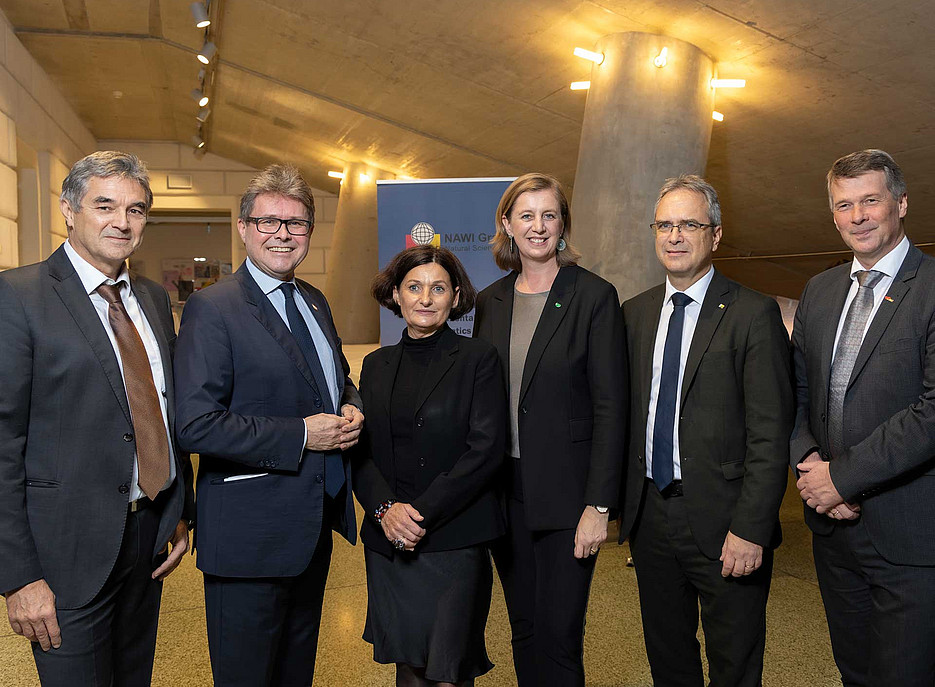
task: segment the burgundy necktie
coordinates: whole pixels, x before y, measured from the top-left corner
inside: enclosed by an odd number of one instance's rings
[[[170,476],[168,439],[148,357],[141,338],[126,310],[120,295],[120,283],[112,285],[101,284],[96,291],[109,303],[108,316],[117,344],[123,366],[124,378],[135,436],[139,478],[138,484],[147,497],[154,500]]]

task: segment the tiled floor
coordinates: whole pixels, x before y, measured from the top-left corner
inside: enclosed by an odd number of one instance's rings
[[[794,489],[787,491],[781,514],[785,540],[776,555],[768,613],[768,631],[764,683],[766,687],[829,687],[840,684],[831,656],[827,630],[812,563],[810,537],[802,520],[801,503]],[[628,546],[606,545],[598,559],[588,615],[585,656],[588,686],[598,687],[647,687],[652,684],[643,648],[634,569],[625,567]],[[394,685],[394,668],[373,663],[370,648],[361,638],[366,608],[366,592],[362,549],[337,538],[325,600],[315,686],[373,685]],[[181,567],[165,582],[153,684],[158,687],[211,686],[207,647],[201,577],[189,555]],[[510,654],[509,629],[501,589],[495,585],[487,636],[489,655],[497,667],[476,682],[479,687],[515,685]],[[0,623],[0,687],[31,687],[39,684],[27,641],[13,634],[5,620]],[[362,358],[373,346],[346,346],[346,351],[353,370],[359,370]]]

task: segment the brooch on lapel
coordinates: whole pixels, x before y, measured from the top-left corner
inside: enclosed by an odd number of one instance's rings
[[[718,309],[725,309],[726,305],[722,303],[720,303],[718,307],[720,308]]]
[[[559,308],[563,307],[562,306],[560,302],[555,302],[554,305],[554,307]]]
[[[311,307],[316,311],[318,311],[318,310],[317,306],[313,303],[311,303]]]
[[[893,298],[887,295],[888,296],[884,296],[884,300],[892,303],[894,300]]]

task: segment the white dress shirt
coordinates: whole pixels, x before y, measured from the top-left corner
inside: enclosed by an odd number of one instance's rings
[[[108,314],[109,304],[96,290],[102,284],[119,284],[121,297],[126,310],[142,340],[151,369],[168,441],[170,466],[170,475],[162,490],[169,486],[176,477],[176,468],[172,437],[169,431],[166,391],[166,380],[159,348],[153,331],[141,309],[130,284],[127,271],[124,267],[116,280],[111,279],[89,263],[66,241],[64,245],[64,249],[103,325],[115,354],[122,377],[124,374],[123,364],[114,333],[110,324]],[[130,503],[142,497],[143,493],[138,484],[139,473],[137,456],[134,456],[131,486],[128,498]]]
[[[911,244],[908,237],[904,236],[901,242],[875,264],[871,269],[880,272],[884,275],[877,283],[873,289],[874,303],[861,336],[861,343],[866,335],[879,308],[891,286],[898,271],[907,256]],[[866,270],[855,257],[852,262],[850,273],[852,282],[841,313],[835,337],[832,362],[836,353],[839,340],[849,308],[859,290],[859,284],[855,276],[857,272]]]
[[[646,461],[646,476],[652,479],[653,433],[662,369],[665,345],[669,320],[674,310],[672,296],[679,291],[674,288],[667,277],[666,282],[665,296],[656,333],[653,354],[651,387],[646,427],[645,453]],[[704,298],[714,274],[713,265],[707,273],[684,291],[692,300],[685,308],[680,351],[678,379],[676,398],[680,400],[684,372],[689,350]],[[681,479],[679,440],[679,413],[676,408],[674,420],[673,441],[674,479]]]

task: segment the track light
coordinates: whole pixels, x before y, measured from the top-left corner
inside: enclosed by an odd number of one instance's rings
[[[205,95],[202,89],[196,88],[191,91],[191,95],[192,99],[198,102],[199,107],[203,107],[207,105],[209,101],[209,97]]]
[[[716,121],[720,122],[724,120],[724,115],[721,113],[717,111],[713,111],[712,114],[712,119]]]
[[[594,52],[583,48],[575,47],[573,53],[574,55],[591,61],[599,65],[603,62],[605,57],[603,53]]]
[[[193,146],[197,149],[201,149],[206,145],[206,141],[199,135],[197,135],[192,137],[192,142]]]
[[[590,87],[590,81],[578,81],[570,83],[570,90],[588,90]]]
[[[211,24],[211,22],[208,16],[207,9],[203,2],[193,2],[191,5],[191,12],[196,23],[195,24],[196,28],[205,28]]]
[[[196,57],[202,63],[206,65],[210,63],[217,51],[216,45],[210,41],[206,41]]]
[[[343,180],[344,178],[344,174],[343,172],[335,171],[328,171],[328,173],[327,173],[329,177]]]
[[[202,107],[196,116],[196,119],[200,122],[204,123],[208,118],[211,112],[210,108],[206,107]]]

